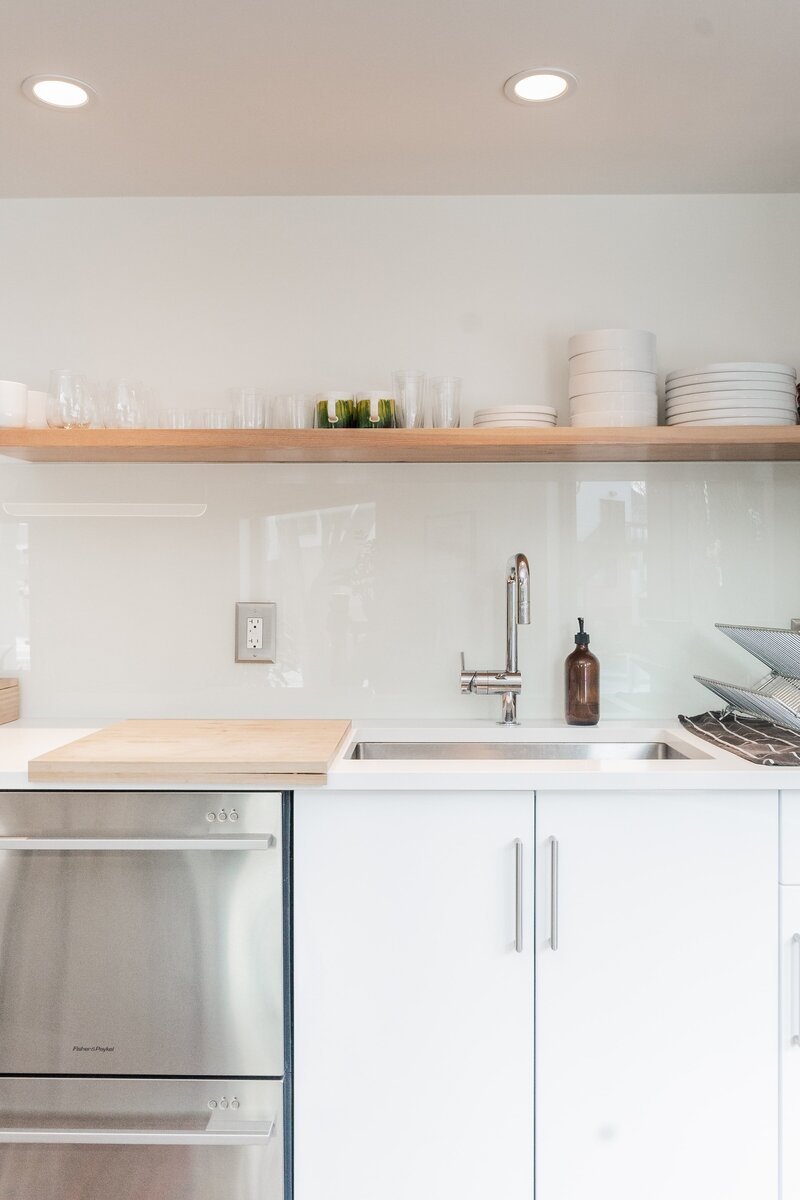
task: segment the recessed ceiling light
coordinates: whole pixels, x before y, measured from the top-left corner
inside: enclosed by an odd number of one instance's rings
[[[545,102],[561,98],[577,86],[577,78],[569,72],[558,68],[537,68],[520,72],[507,80],[504,86],[505,95],[514,102],[524,104]]]
[[[26,97],[42,105],[64,109],[73,109],[85,107],[96,96],[94,91],[87,83],[67,77],[52,75],[38,75],[26,78],[22,84],[22,90]]]

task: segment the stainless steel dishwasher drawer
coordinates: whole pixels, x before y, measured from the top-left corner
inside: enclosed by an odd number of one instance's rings
[[[10,1200],[281,1200],[284,1185],[283,1096],[280,1081],[73,1080],[38,1078],[0,1080],[0,1198]]]
[[[281,794],[99,793],[0,793],[0,1074],[269,1077],[284,1075],[282,801]]]

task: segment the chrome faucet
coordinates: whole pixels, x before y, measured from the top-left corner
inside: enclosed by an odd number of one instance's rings
[[[502,714],[499,725],[517,724],[517,696],[522,690],[522,678],[518,668],[517,625],[530,623],[530,571],[528,561],[524,554],[518,553],[509,559],[506,570],[506,611],[507,619],[506,642],[506,665],[504,671],[466,670],[464,652],[461,653],[461,673],[460,677],[461,693],[490,694],[501,694]]]

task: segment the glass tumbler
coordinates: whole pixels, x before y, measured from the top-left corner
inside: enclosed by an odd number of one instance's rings
[[[305,393],[296,393],[276,396],[272,401],[270,417],[270,427],[278,429],[301,429],[312,428],[314,423],[314,405],[313,396]]]
[[[436,428],[458,428],[460,424],[460,408],[461,378],[456,376],[443,376],[430,379],[432,426]]]
[[[47,423],[49,427],[72,429],[87,428],[91,426],[96,416],[95,404],[85,376],[72,370],[63,369],[51,371],[47,407]]]
[[[260,390],[249,388],[229,389],[228,393],[233,413],[233,422],[236,428],[251,429],[263,429],[266,424],[266,407],[264,394]]]
[[[227,409],[206,409],[204,415],[204,419],[205,428],[217,430],[222,429],[229,429],[234,427],[234,413]]]
[[[396,371],[392,373],[393,389],[396,401],[396,423],[399,428],[423,428],[424,421],[425,374],[417,371]]]
[[[140,386],[125,380],[108,384],[103,393],[103,420],[106,428],[142,428],[146,424],[144,400]]]

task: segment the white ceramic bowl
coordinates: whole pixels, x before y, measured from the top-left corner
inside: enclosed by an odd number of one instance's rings
[[[628,411],[648,414],[657,411],[657,398],[653,392],[616,392],[596,393],[572,397],[570,401],[570,408],[573,413],[604,411]]]
[[[666,396],[709,393],[716,394],[727,392],[755,391],[787,393],[791,395],[796,395],[796,386],[794,382],[788,379],[781,379],[774,377],[773,379],[729,380],[710,382],[687,383],[679,382],[668,385],[665,390]]]
[[[654,372],[631,371],[607,371],[586,373],[571,377],[568,382],[568,393],[570,397],[586,394],[625,391],[646,391],[656,394],[656,376]]]
[[[668,414],[688,410],[696,411],[740,408],[759,409],[773,409],[788,412],[797,412],[797,403],[795,397],[781,394],[774,394],[770,396],[745,392],[721,397],[711,397],[707,395],[668,400],[664,408]]]
[[[704,423],[708,421],[722,421],[728,423],[767,424],[783,424],[792,425],[797,423],[796,414],[764,409],[721,409],[714,413],[674,414],[667,415],[666,422],[671,425]]]
[[[21,427],[26,425],[28,388],[25,383],[14,381],[0,380],[0,427]]]
[[[46,392],[28,389],[27,402],[26,424],[27,428],[39,428],[44,429],[48,428],[46,417],[48,396]]]
[[[568,341],[568,357],[572,358],[579,354],[603,350],[616,350],[631,351],[655,359],[656,337],[652,332],[632,329],[604,329],[573,334]]]
[[[688,416],[703,417],[711,417],[724,413],[738,414],[754,412],[761,412],[772,415],[781,415],[790,419],[797,416],[797,409],[795,405],[764,404],[748,405],[735,405],[729,404],[699,404],[668,407],[666,411],[666,418],[676,418]]]
[[[599,411],[573,414],[570,423],[575,427],[651,427],[657,425],[657,419],[648,419],[637,414],[622,412]]]
[[[655,352],[647,353],[633,349],[610,349],[593,351],[577,354],[569,359],[569,370],[571,375],[583,374],[588,372],[614,370],[656,372]]]
[[[729,362],[727,363],[714,363],[698,367],[677,369],[667,374],[666,379],[667,383],[678,378],[713,375],[715,376],[732,374],[749,376],[750,375],[778,374],[796,378],[797,372],[793,366],[785,364],[761,362]]]

